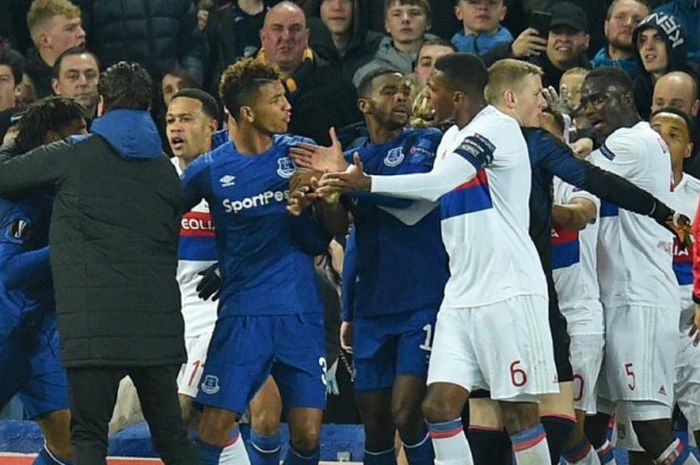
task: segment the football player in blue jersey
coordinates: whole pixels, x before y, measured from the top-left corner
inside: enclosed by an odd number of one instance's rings
[[[203,407],[197,444],[203,464],[248,464],[249,460],[237,428],[238,418],[270,373],[274,376],[287,412],[292,444],[284,460],[287,465],[316,464],[319,459],[319,438],[325,399],[325,347],[322,305],[311,256],[326,251],[330,237],[310,208],[294,217],[287,212],[290,184],[297,167],[288,156],[289,148],[304,139],[285,135],[292,111],[277,71],[272,65],[247,58],[232,65],[223,73],[220,90],[223,102],[236,123],[232,131],[232,140],[193,161],[182,175],[186,209],[193,207],[203,198],[208,202],[214,220],[222,284],[218,315],[196,401]],[[317,208],[328,214],[337,207],[319,204]]]
[[[434,455],[420,406],[425,394],[427,369],[435,320],[448,273],[447,258],[440,236],[440,213],[436,203],[392,199],[375,195],[354,195],[345,202],[355,221],[356,257],[346,257],[349,263],[357,262],[356,277],[351,283],[344,282],[344,293],[352,292],[350,308],[344,308],[340,338],[344,348],[353,352],[356,371],[354,384],[357,400],[365,430],[365,464],[396,464],[394,443],[395,429],[399,432],[410,465],[433,464]],[[354,152],[359,154],[368,173],[389,175],[431,171],[442,133],[435,129],[407,129],[411,111],[410,87],[405,77],[396,71],[381,69],[370,73],[360,82],[358,104],[367,124],[369,139],[343,156],[336,135],[331,131],[333,145],[327,148],[302,144],[290,149],[298,164],[311,169],[334,171],[345,169]]]
[[[19,396],[29,417],[37,421],[44,435],[45,444],[33,465],[66,465],[71,457],[67,380],[58,358],[58,337],[54,312],[55,307],[49,261],[48,230],[54,196],[48,193],[37,193],[17,201],[0,200],[0,304],[2,308],[0,315],[0,405],[6,404],[15,393]],[[70,99],[55,97],[40,101],[32,106],[20,121],[18,138],[0,149],[0,156],[12,156],[21,154],[41,145],[75,134],[86,134],[86,127],[82,107]]]

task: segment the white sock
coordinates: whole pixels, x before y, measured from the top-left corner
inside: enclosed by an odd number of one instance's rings
[[[473,460],[460,417],[456,419],[448,422],[438,423],[428,423],[429,433],[432,440],[435,454],[435,465],[473,465]]]
[[[614,457],[613,448],[609,441],[607,439],[604,444],[600,448],[596,449],[596,451],[600,460],[601,465],[617,465]]]
[[[679,439],[675,439],[668,447],[658,458],[654,460],[654,463],[660,465],[698,465],[698,462],[688,448],[683,445]]]
[[[518,465],[540,465],[552,463],[551,462],[545,431],[541,424],[511,436],[512,445],[515,456],[515,463]]]

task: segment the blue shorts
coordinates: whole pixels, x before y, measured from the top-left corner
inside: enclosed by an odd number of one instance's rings
[[[397,375],[410,375],[426,379],[429,358],[437,312],[437,308],[406,313],[387,314],[373,318],[355,318],[353,322],[353,357],[356,371],[354,385],[355,391],[369,391],[391,388]]]
[[[29,418],[38,419],[53,411],[68,409],[68,393],[66,371],[60,366],[59,355],[58,334],[54,323],[41,327],[18,327],[8,339],[2,336],[3,342],[0,348],[0,404],[5,405],[15,394],[19,397]]]
[[[326,399],[326,374],[324,317],[322,313],[273,316],[232,316],[221,318],[217,321],[209,347],[196,401],[203,405],[232,411],[238,414],[245,412],[250,401],[271,373],[279,388],[285,409],[299,407],[325,409]]]

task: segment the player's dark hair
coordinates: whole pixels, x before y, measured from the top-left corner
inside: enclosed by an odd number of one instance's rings
[[[387,68],[380,68],[371,71],[364,76],[361,80],[358,86],[358,98],[368,98],[372,92],[373,88],[373,82],[377,77],[389,74],[402,74],[401,72],[393,69]]]
[[[689,138],[691,143],[695,143],[696,139],[696,135],[695,124],[693,120],[689,115],[682,111],[676,108],[672,107],[666,107],[656,110],[650,115],[649,122],[657,115],[663,113],[672,114],[678,116],[684,120],[686,124],[689,134]]]
[[[585,79],[586,81],[592,79],[604,79],[608,85],[613,85],[625,93],[633,93],[633,82],[627,73],[618,68],[606,66],[591,70],[587,75]]]
[[[238,119],[239,112],[241,107],[251,103],[259,94],[260,87],[266,84],[276,81],[280,79],[280,74],[278,70],[274,65],[252,58],[246,58],[238,61],[228,67],[222,74],[219,89],[219,93],[225,107],[234,119]]]
[[[436,37],[438,38],[433,38],[425,40],[421,46],[418,52],[417,57],[419,57],[422,49],[428,46],[440,46],[450,48],[454,52],[458,52],[457,47],[450,41],[440,37]]]
[[[88,50],[84,47],[80,46],[75,46],[77,47],[72,47],[66,50],[58,56],[52,68],[52,77],[57,80],[60,76],[60,72],[63,59],[69,56],[76,55],[86,54],[91,56],[95,60],[98,71],[100,67],[100,63],[96,55]]]
[[[116,109],[129,109],[146,110],[150,107],[153,87],[152,80],[148,72],[138,63],[122,61],[107,68],[100,76],[98,87],[98,92],[104,101],[104,112]]]
[[[190,98],[199,101],[202,105],[202,110],[204,114],[213,119],[220,121],[220,113],[218,105],[214,97],[204,90],[193,88],[184,88],[173,95],[171,102],[177,98]]]
[[[22,76],[25,68],[25,61],[22,55],[17,51],[5,44],[0,45],[0,65],[4,65],[9,67],[13,76],[15,86],[19,85],[22,80]]]
[[[477,55],[465,53],[456,53],[442,56],[435,61],[435,69],[442,72],[448,84],[452,90],[462,92],[471,98],[480,101],[484,101],[484,90],[488,82],[489,78],[488,70],[483,62]]]
[[[58,96],[54,96],[39,100],[30,105],[18,123],[18,134],[15,140],[19,148],[25,153],[43,144],[44,138],[49,131],[57,131],[69,125],[76,120],[84,118],[84,110],[81,105],[72,99]]]
[[[167,75],[173,76],[181,80],[181,84],[182,88],[198,88],[200,87],[197,79],[191,72],[184,68],[178,65],[167,68],[163,74],[163,78]]]

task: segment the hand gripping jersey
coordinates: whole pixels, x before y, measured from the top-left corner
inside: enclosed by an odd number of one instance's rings
[[[349,248],[350,253],[357,253],[357,275],[353,283],[347,283],[354,287],[353,303],[356,316],[364,318],[427,309],[437,310],[443,297],[443,291],[448,272],[446,255],[440,234],[440,210],[435,203],[394,199],[373,194],[354,195],[350,207],[355,220],[357,247]],[[354,152],[359,153],[367,174],[392,175],[426,172],[431,170],[436,150],[442,136],[441,132],[435,129],[407,129],[399,137],[382,144],[367,143],[346,153],[345,157],[351,163]],[[353,263],[352,255],[347,263]]]
[[[468,125],[461,129],[454,126],[446,132],[440,144],[434,169],[430,173],[399,176],[372,176],[372,192],[399,195],[409,198],[441,199],[442,236],[449,258],[450,277],[447,282],[442,308],[457,308],[487,305],[520,295],[547,296],[546,282],[535,248],[528,234],[530,183],[530,166],[527,147],[517,122],[492,106],[483,109]]]
[[[552,261],[553,275],[561,311],[566,314],[570,326],[573,320],[585,319],[590,332],[603,334],[603,319],[598,286],[596,262],[596,250],[598,231],[598,222],[597,217],[595,222],[586,226],[582,231],[569,230],[555,223],[552,228],[553,259]],[[570,203],[573,198],[580,197],[590,200],[598,207],[600,203],[598,199],[587,192],[580,190],[556,177],[554,177],[554,202],[563,205]],[[576,316],[578,309],[585,310],[584,314]]]
[[[692,244],[684,250],[680,250],[676,241],[674,238],[674,249],[673,268],[679,287],[681,308],[680,329],[682,330],[687,327],[687,323],[694,310],[694,304],[692,300],[693,285],[692,260],[695,245]],[[679,183],[674,189],[672,206],[676,211],[685,215],[690,218],[694,218],[700,196],[700,180],[697,179],[683,172],[683,177]]]
[[[239,153],[232,142],[227,142],[192,162],[185,171],[182,181],[185,194],[185,208],[190,209],[206,198],[216,227],[216,239],[223,284],[220,299],[219,318],[234,315],[281,315],[323,311],[311,256],[326,250],[329,238],[308,212],[296,218],[287,213],[286,205],[289,194],[289,179],[297,168],[288,156],[289,147],[305,139],[298,137],[281,135],[274,137],[272,147],[262,154],[250,156]]]
[[[217,254],[214,224],[206,202],[202,201],[183,215],[180,226],[179,257],[177,278],[181,294],[182,310],[185,326],[185,339],[213,331],[217,316],[217,301],[203,300],[197,294],[196,288],[202,277],[198,274],[217,261]],[[177,172],[181,176],[182,172],[177,158],[171,158]]]
[[[672,266],[673,239],[671,233],[651,219],[604,202],[601,206],[598,251],[598,265],[601,300],[604,306],[611,308],[630,304],[657,307],[678,308],[677,285]],[[620,128],[608,137],[603,145],[591,155],[592,161],[602,168],[614,172],[650,193],[668,205],[672,204],[670,156],[666,145],[658,134],[645,122],[641,122],[630,128]]]

